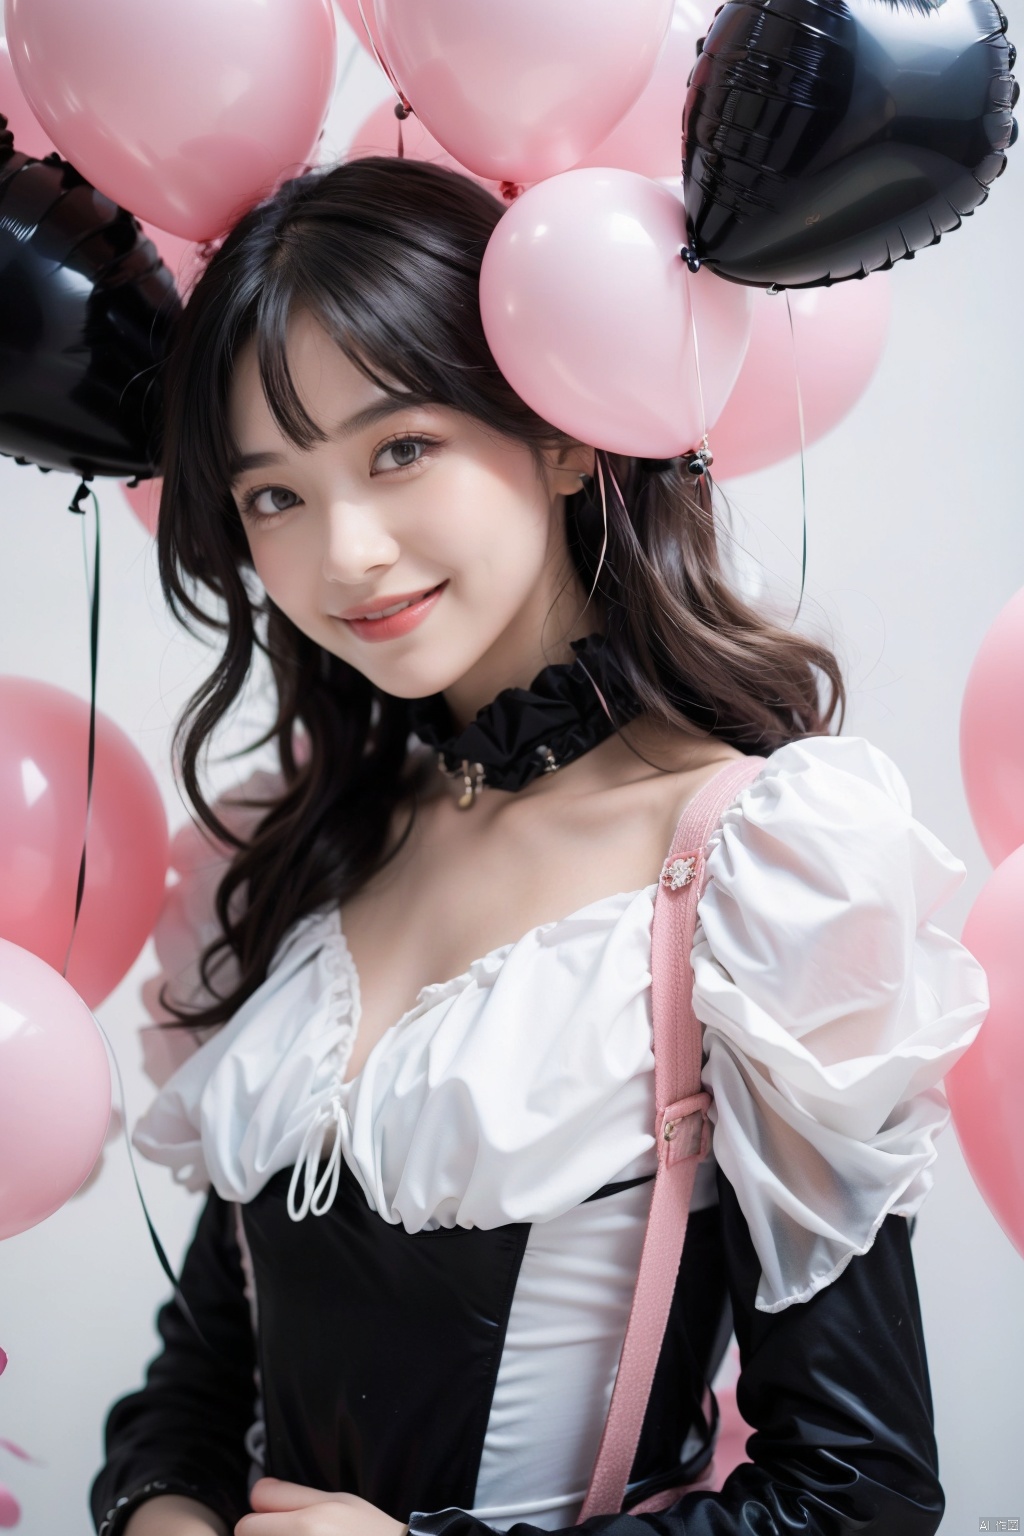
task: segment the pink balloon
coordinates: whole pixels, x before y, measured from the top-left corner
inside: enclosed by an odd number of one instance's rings
[[[71,933],[85,816],[88,727],[88,706],[83,700],[47,683],[9,675],[0,682],[0,936],[31,951],[60,972]],[[162,903],[168,856],[168,830],[160,791],[146,763],[125,733],[104,715],[98,713],[94,785],[84,898],[67,979],[92,1007],[109,994],[130,968],[154,925]]]
[[[0,1240],[35,1226],[59,1209],[85,1181],[102,1148],[111,1106],[110,1074],[102,1038],[88,1009],[76,992],[57,972],[21,947],[0,939]]]
[[[20,1507],[12,1492],[4,1485],[0,1483],[0,1529],[11,1529],[19,1523],[21,1515]]]
[[[963,931],[963,942],[985,968],[989,982],[990,1010],[976,1039],[943,1079],[955,1129],[971,1173],[992,1212],[1020,1253],[1024,1256],[1024,1118],[1020,1113],[1021,1085],[1024,1081],[1024,951],[1020,940],[1024,927],[1024,846],[1011,853],[991,875],[972,908]]]
[[[628,171],[584,168],[543,181],[518,197],[496,226],[485,253],[479,286],[484,329],[497,364],[513,388],[540,416],[581,441],[619,453],[660,458],[680,454],[699,445],[705,420],[712,427],[733,387],[749,340],[753,300],[750,288],[720,280],[704,270],[692,275],[678,252],[685,239],[685,214],[677,196],[658,184]],[[694,355],[694,330],[699,341],[700,385]]]
[[[672,16],[673,0],[512,0],[375,0],[376,14],[388,62],[409,102],[430,133],[463,165],[481,177],[529,184],[571,167],[609,132],[638,98],[652,74]]]
[[[688,77],[696,61],[696,41],[708,32],[717,0],[676,0],[670,28],[651,78],[639,98],[606,138],[578,162],[578,167],[615,167],[634,171],[655,178],[681,176],[681,122]]]
[[[713,440],[714,474],[719,480],[743,475],[778,463],[800,451],[800,407],[802,403],[806,445],[815,442],[837,425],[867,389],[884,351],[890,317],[890,284],[886,274],[875,274],[869,279],[822,288],[790,291],[788,298],[793,324],[791,332],[786,295],[754,290],[754,316],[749,348],[734,389],[716,425]],[[797,375],[800,382],[800,401],[797,395]]]
[[[374,155],[397,155],[399,121],[395,117],[393,103],[389,100],[374,110],[357,131],[347,152],[347,159],[356,159]],[[451,157],[414,116],[410,116],[401,124],[405,158],[421,160],[459,172],[477,181],[496,196],[500,196],[500,184],[482,177],[475,176]]]
[[[374,9],[373,0],[362,0],[363,16],[360,15],[359,0],[337,0],[338,6],[357,39],[372,56],[374,50],[366,33],[368,28],[378,54],[383,58],[383,45]]]
[[[967,682],[960,719],[960,766],[972,819],[985,852],[996,866],[1024,842],[1024,710],[1020,707],[1024,694],[1024,587],[1006,604],[981,644]]]
[[[15,71],[29,104],[61,153],[98,189],[143,219],[192,241],[222,233],[245,210],[311,162],[333,90],[336,55],[332,0],[180,0],[174,6],[115,0],[6,0],[7,35]]]
[[[151,478],[143,481],[136,488],[122,482],[120,488],[133,514],[151,536],[156,537],[160,499],[162,490],[162,480],[158,478]]]
[[[6,117],[18,151],[35,158],[42,158],[54,151],[54,146],[35,118],[23,94],[12,64],[6,37],[0,34],[0,109]],[[195,244],[140,220],[146,235],[154,244],[164,262],[174,275],[180,292],[186,293],[201,273],[203,262],[200,250]]]
[[[54,146],[35,117],[25,98],[14,70],[6,37],[0,35],[0,110],[8,121],[8,126],[14,137],[16,150],[30,157],[40,159],[54,151]]]
[[[963,700],[960,725],[960,752],[962,777],[973,822],[989,860],[996,866],[1024,842],[1024,669],[1024,588],[1004,606],[983,640],[968,677]]]

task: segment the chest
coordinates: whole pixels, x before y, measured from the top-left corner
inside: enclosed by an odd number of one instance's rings
[[[422,989],[458,975],[499,947],[514,943],[535,927],[555,922],[605,895],[639,889],[657,880],[672,829],[655,801],[638,799],[614,816],[608,806],[565,805],[558,816],[539,815],[527,807],[502,807],[504,813],[474,820],[475,811],[460,811],[451,801],[429,807],[392,863],[343,910],[343,926],[361,988],[360,1026],[346,1076],[356,1076],[382,1033],[414,1004]]]

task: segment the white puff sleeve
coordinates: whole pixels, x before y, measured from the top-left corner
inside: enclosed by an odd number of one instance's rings
[[[755,1307],[770,1313],[808,1299],[838,1276],[853,1256],[867,1252],[886,1214],[914,1215],[931,1187],[936,1136],[950,1118],[941,1079],[974,1040],[989,1007],[986,975],[974,956],[930,920],[965,878],[964,865],[912,816],[907,784],[889,757],[862,738],[819,736],[784,745],[726,812],[711,839],[692,952],[695,1011],[704,1028],[703,1086],[712,1093],[713,1156],[734,1188],[762,1268]]]

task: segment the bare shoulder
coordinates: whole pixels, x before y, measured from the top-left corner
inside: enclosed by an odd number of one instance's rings
[[[658,826],[657,836],[663,847],[670,844],[679,820],[697,793],[727,765],[745,760],[746,755],[735,747],[714,737],[699,736],[645,723],[634,738],[634,745],[652,767],[649,777],[645,775],[644,787]]]

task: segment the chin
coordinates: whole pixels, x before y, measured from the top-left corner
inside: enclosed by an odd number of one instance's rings
[[[344,654],[335,646],[333,652],[358,670],[376,687],[386,694],[396,698],[411,699],[427,697],[444,691],[456,683],[474,667],[485,653],[486,647],[475,647],[458,656],[452,654],[452,648],[425,644],[409,649],[407,656],[379,657],[361,651],[355,655],[348,653]]]

